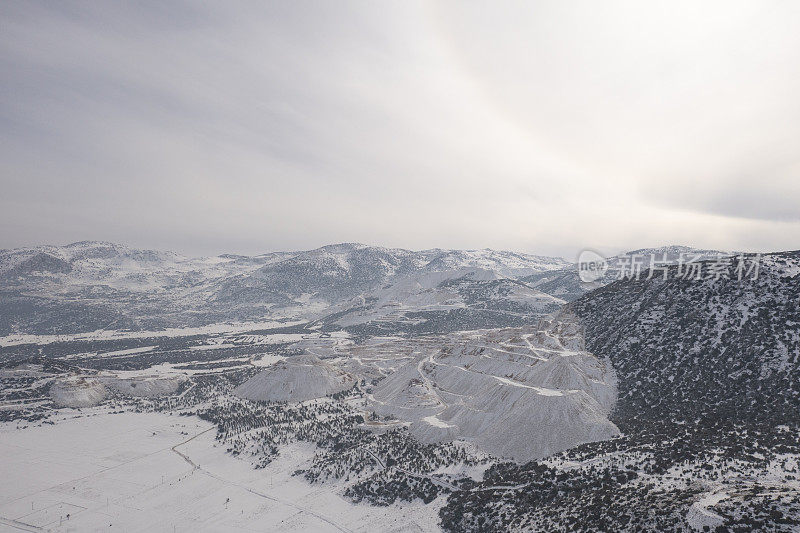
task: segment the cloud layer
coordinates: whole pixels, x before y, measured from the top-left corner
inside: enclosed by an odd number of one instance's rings
[[[266,3],[64,3],[6,2],[2,7],[0,113],[0,247],[98,238],[197,253],[305,248],[336,241],[358,241],[402,247],[493,247],[570,255],[582,247],[636,248],[669,242],[730,249],[766,250],[800,248],[800,6],[787,2],[559,3],[286,2]]]

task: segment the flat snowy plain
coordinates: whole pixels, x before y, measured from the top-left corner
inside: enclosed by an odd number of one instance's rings
[[[56,423],[17,429],[17,422],[0,423],[0,531],[143,531],[436,531],[441,498],[428,505],[417,503],[379,508],[352,504],[339,496],[336,485],[311,485],[291,474],[314,454],[313,445],[293,445],[282,449],[280,457],[264,469],[256,470],[251,465],[226,454],[214,438],[215,426],[196,418],[155,413],[111,413],[100,407],[78,411],[66,410]]]

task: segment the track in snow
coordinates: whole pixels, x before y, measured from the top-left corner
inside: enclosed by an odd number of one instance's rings
[[[309,508],[302,506],[290,501],[282,499],[262,493],[242,484],[224,478],[202,467],[193,461],[190,457],[175,448],[184,445],[198,437],[212,430],[217,430],[216,426],[199,433],[184,441],[172,447],[172,451],[182,457],[187,463],[191,465],[194,471],[198,471],[212,478],[229,485],[235,486],[252,494],[268,500],[288,506],[300,512],[308,514],[320,520],[345,533],[353,533],[351,530]]]

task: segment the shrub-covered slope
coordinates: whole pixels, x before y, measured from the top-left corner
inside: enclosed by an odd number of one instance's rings
[[[441,512],[443,526],[450,530],[601,530],[796,531],[800,524],[800,276],[800,251],[763,256],[757,279],[748,274],[739,280],[735,260],[720,275],[688,280],[677,277],[677,267],[671,268],[665,281],[660,275],[619,281],[589,293],[568,306],[585,324],[587,348],[600,357],[609,357],[617,373],[619,398],[611,419],[626,435],[610,441],[586,444],[540,462],[520,466],[508,464],[495,466],[473,490],[457,492]]]

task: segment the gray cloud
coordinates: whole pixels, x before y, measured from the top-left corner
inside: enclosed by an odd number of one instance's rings
[[[783,3],[674,3],[668,10],[635,2],[466,4],[297,2],[196,4],[187,2],[73,3],[6,2],[2,7],[0,113],[0,247],[97,238],[198,253],[308,247],[335,241],[362,241],[404,247],[500,247],[569,254],[583,246],[639,247],[642,238],[725,248],[788,248],[800,238],[797,139],[800,132],[800,15],[796,6]],[[646,236],[631,218],[650,220]]]

